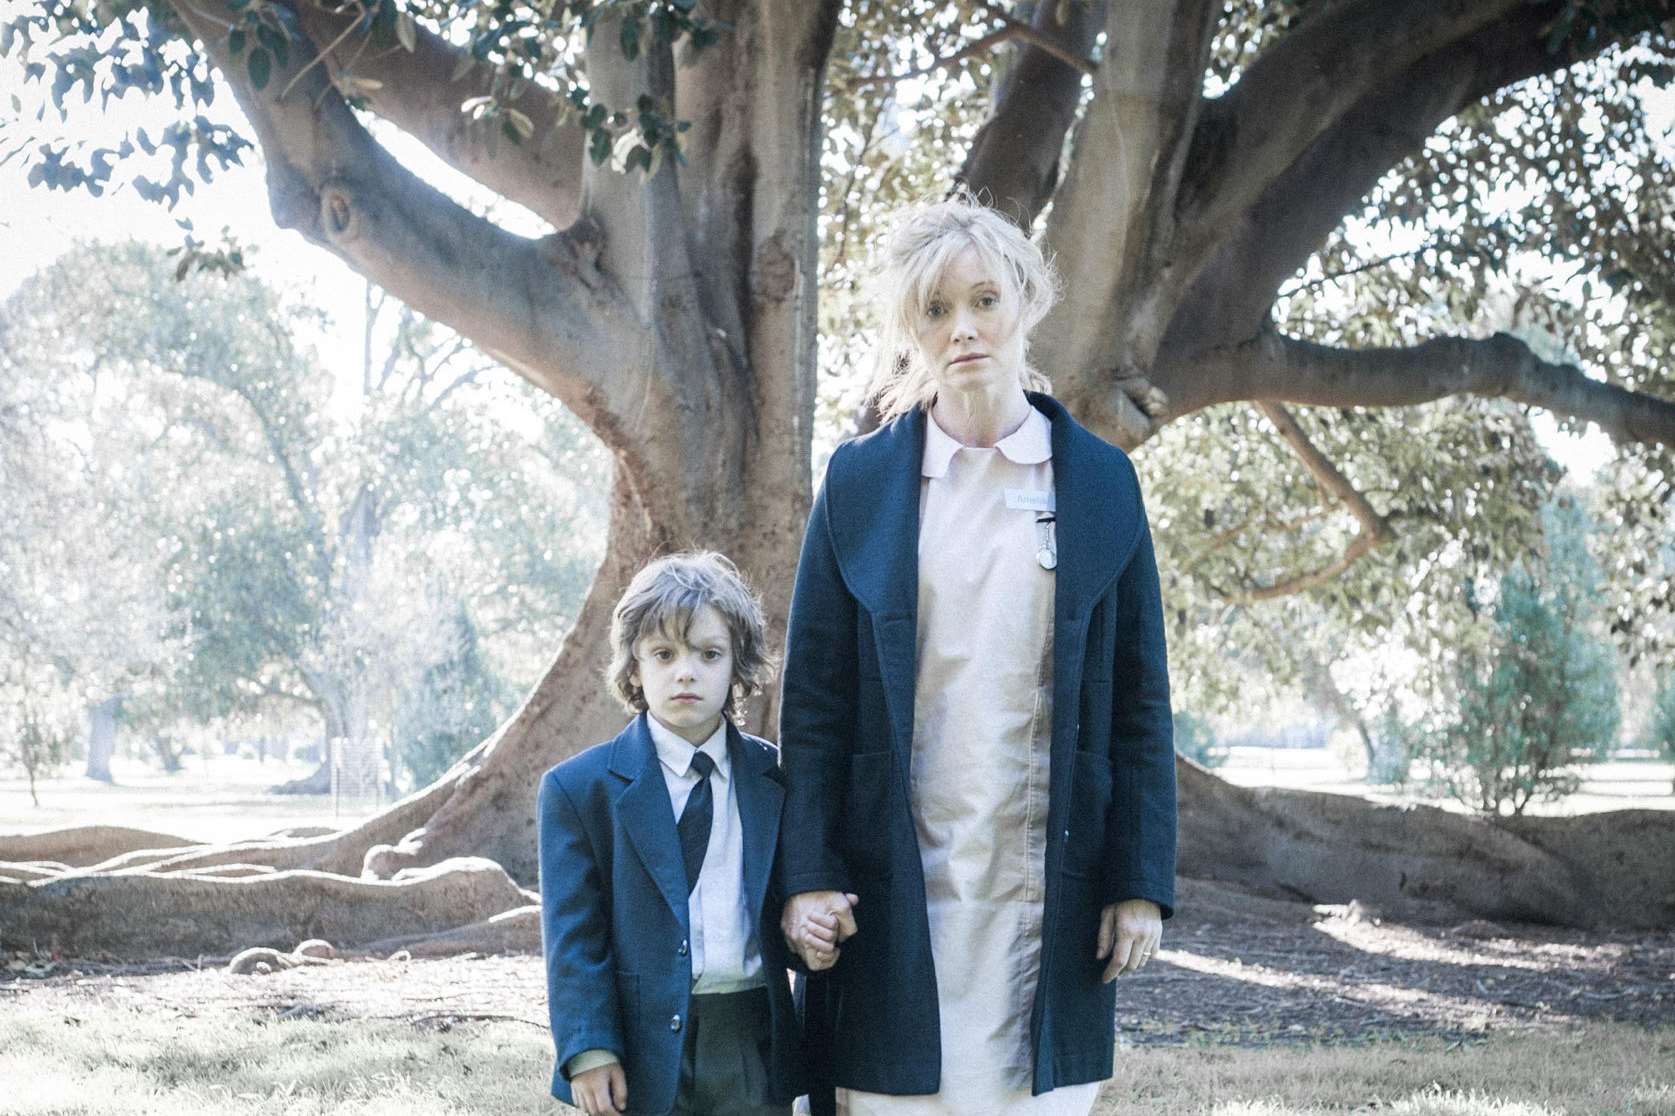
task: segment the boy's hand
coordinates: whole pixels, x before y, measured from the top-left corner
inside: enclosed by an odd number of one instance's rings
[[[816,891],[797,894],[788,900],[782,913],[781,928],[789,947],[799,955],[811,972],[823,971],[835,965],[840,953],[838,945],[858,931],[852,910],[858,903],[858,894],[833,891]]]
[[[590,1116],[602,1116],[625,1111],[628,1097],[626,1079],[621,1063],[612,1063],[591,1069],[576,1075],[570,1083],[575,1104]]]

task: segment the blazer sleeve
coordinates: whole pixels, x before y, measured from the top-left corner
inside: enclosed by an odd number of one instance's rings
[[[787,898],[810,890],[851,890],[850,879],[839,852],[839,833],[856,712],[857,604],[841,577],[832,540],[828,512],[828,491],[835,478],[830,467],[810,513],[797,570],[788,624],[779,720],[781,758],[787,791],[781,828],[777,875],[780,895]]]
[[[1106,904],[1139,897],[1157,903],[1166,919],[1173,914],[1177,827],[1176,783],[1172,717],[1160,586],[1151,536],[1143,505],[1138,503],[1138,537],[1131,556],[1116,585],[1111,750],[1114,780],[1114,800],[1107,824],[1104,890]]]
[[[607,890],[580,814],[556,774],[550,770],[542,780],[538,797],[539,860],[543,950],[546,970],[550,1023],[558,1064],[568,1078],[572,1058],[585,1051],[604,1050],[622,1058],[624,1046],[610,939]]]

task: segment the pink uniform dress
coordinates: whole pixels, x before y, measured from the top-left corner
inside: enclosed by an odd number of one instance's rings
[[[837,1111],[845,1116],[1087,1116],[1098,1092],[1098,1083],[1069,1086],[1032,1098],[1029,1027],[1041,952],[1052,705],[1051,644],[1055,575],[1038,560],[1038,512],[1052,509],[1051,423],[1032,407],[1024,424],[992,448],[963,447],[927,416],[920,508],[917,655],[911,803],[923,865],[941,1022],[941,1090],[935,1096],[890,1096],[839,1089]]]

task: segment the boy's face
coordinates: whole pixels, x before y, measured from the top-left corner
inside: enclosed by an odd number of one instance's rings
[[[669,632],[655,631],[637,641],[634,648],[635,663],[629,678],[642,689],[650,713],[666,727],[694,745],[700,745],[717,729],[733,679],[733,656],[730,634],[723,616],[712,606],[704,605],[694,613],[684,641]]]

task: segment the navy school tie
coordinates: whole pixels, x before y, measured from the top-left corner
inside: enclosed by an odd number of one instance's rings
[[[693,756],[691,769],[698,773],[699,781],[689,794],[677,825],[688,885],[688,894],[694,889],[698,880],[712,827],[713,801],[710,778],[715,768],[714,759],[699,750]]]

